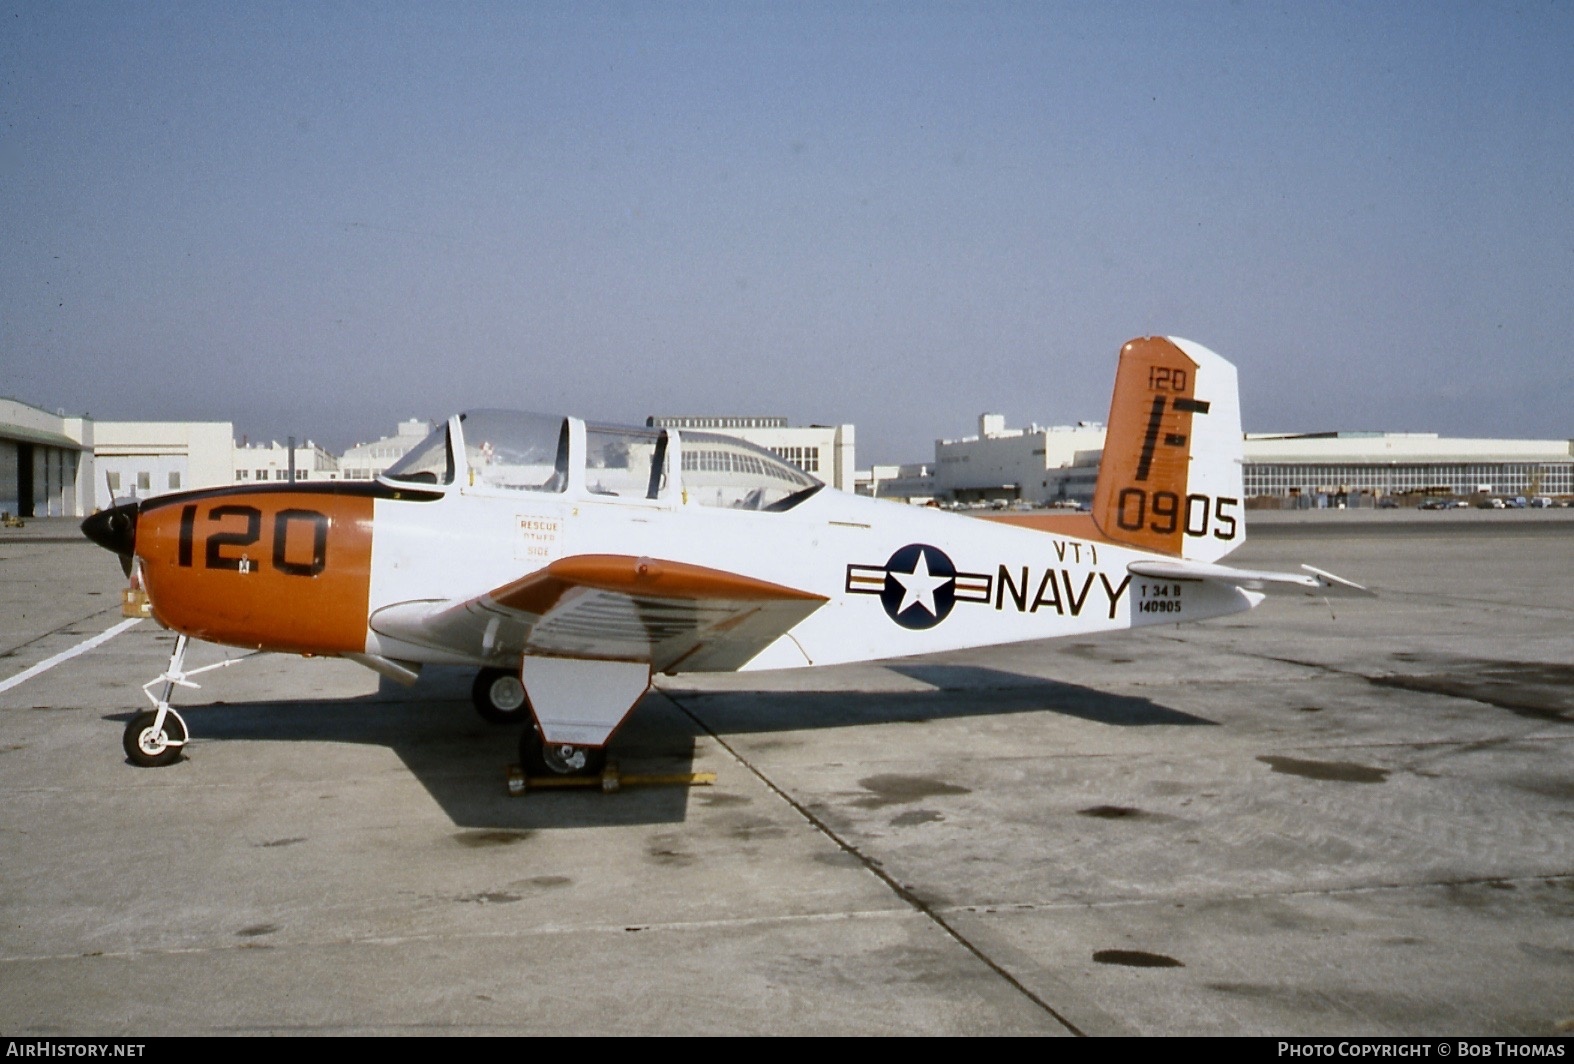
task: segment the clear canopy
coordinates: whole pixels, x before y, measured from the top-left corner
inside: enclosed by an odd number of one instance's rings
[[[448,444],[448,428],[446,423],[431,433],[383,474],[386,478],[407,482],[430,484],[447,484],[453,481],[455,468],[452,453]]]
[[[472,482],[510,490],[561,492],[566,488],[569,456],[569,432],[567,419],[560,416],[497,410],[476,410],[461,416],[466,455]]]
[[[778,511],[788,509],[824,486],[820,481],[767,450],[733,437],[711,433],[690,431],[681,433],[683,482],[686,495],[703,505],[737,509]]]
[[[665,483],[667,436],[663,430],[592,424],[586,426],[586,485],[593,494],[638,498],[656,499]]]
[[[479,409],[460,416],[469,484],[515,491],[562,492],[566,488],[569,470],[569,421],[561,416]],[[683,486],[686,499],[707,506],[760,511],[788,510],[824,486],[821,482],[771,452],[734,437],[705,432],[681,433]],[[668,481],[668,436],[664,430],[602,425],[587,425],[585,487],[594,494],[657,499]],[[446,424],[432,433],[383,475],[390,480],[437,485],[454,483],[457,468]]]

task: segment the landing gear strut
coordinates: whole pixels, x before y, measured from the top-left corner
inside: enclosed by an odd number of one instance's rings
[[[143,767],[161,767],[173,764],[180,759],[189,734],[185,721],[170,704],[170,697],[176,686],[194,689],[200,688],[189,677],[208,671],[229,666],[254,655],[248,654],[189,671],[184,669],[184,659],[189,640],[185,634],[179,634],[167,668],[163,674],[143,686],[143,691],[155,708],[137,714],[127,725],[123,735],[123,748],[131,764]],[[151,688],[159,684],[163,685],[158,697],[153,696]]]
[[[153,703],[155,709],[137,714],[128,724],[123,735],[123,748],[130,762],[141,767],[160,767],[172,764],[179,760],[189,734],[185,722],[168,702],[175,685],[197,687],[187,679],[182,667],[189,637],[178,634],[168,668],[162,675],[144,686],[144,691]],[[159,697],[154,698],[148,688],[162,682],[163,687]]]

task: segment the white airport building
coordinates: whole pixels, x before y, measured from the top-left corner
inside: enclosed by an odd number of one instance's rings
[[[858,494],[921,505],[926,505],[936,500],[937,494],[934,465],[930,463],[907,463],[903,464],[875,464],[869,470],[861,471],[857,474],[856,489]]]
[[[93,439],[95,478],[93,489],[93,509],[104,509],[116,502],[147,498],[175,491],[227,484],[232,475],[233,425],[229,422],[156,422],[96,421]]]
[[[937,495],[957,503],[1021,502],[1036,506],[1090,501],[1092,496],[1098,458],[1105,443],[1105,426],[1096,422],[1081,422],[1073,426],[1030,426],[1020,429],[1007,429],[1004,415],[987,413],[978,417],[979,434],[958,439],[940,439],[935,441],[934,484]]]
[[[784,417],[716,416],[651,416],[646,419],[646,427],[654,427],[714,432],[739,438],[770,451],[804,471],[841,490],[854,492],[856,478],[855,460],[855,430],[852,424],[832,426],[790,426]]]
[[[232,423],[100,421],[54,413],[15,399],[0,398],[0,515],[83,517],[116,501],[193,488],[288,480],[291,454],[288,446],[236,444]],[[1363,506],[1388,498],[1413,505],[1423,497],[1574,497],[1574,440],[1454,438],[1417,432],[1248,433],[1244,442],[1246,495],[1257,507]],[[764,447],[839,489],[921,503],[933,501],[1044,506],[1082,504],[1091,501],[1105,435],[1101,423],[1007,429],[1003,415],[984,414],[976,436],[936,440],[934,461],[854,471],[854,426],[791,426],[781,417],[650,417],[646,425],[730,434]],[[431,422],[408,418],[389,436],[351,448],[338,458],[309,441],[294,450],[296,480],[371,479],[396,462],[430,432]]]
[[[347,450],[338,460],[338,469],[342,480],[371,480],[390,467],[424,439],[434,428],[430,421],[413,418],[398,423],[395,434],[369,443],[359,443]]]
[[[339,468],[337,458],[308,439],[304,444],[271,442],[267,445],[243,444],[234,446],[231,466],[232,480],[237,483],[291,481],[325,481],[338,479]]]
[[[1260,507],[1370,506],[1387,497],[1413,504],[1428,496],[1563,497],[1574,495],[1574,440],[1452,438],[1428,433],[1324,432],[1247,434],[1243,443],[1245,495]],[[918,466],[878,467],[861,477],[860,490],[873,495],[922,503],[932,499],[961,504],[1071,505],[1091,503],[1104,440],[1104,426],[1089,421],[1073,426],[1006,428],[1001,414],[981,415],[978,436],[936,440],[931,479],[917,473]]]

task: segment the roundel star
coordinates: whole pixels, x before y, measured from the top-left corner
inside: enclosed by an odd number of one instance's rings
[[[947,555],[938,548],[924,544],[909,544],[893,553],[884,567],[884,586],[880,594],[887,615],[898,624],[909,629],[933,628],[947,617],[955,604],[956,568]]]
[[[889,574],[904,587],[904,595],[897,609],[899,615],[915,604],[920,604],[932,616],[939,616],[933,593],[954,579],[953,575],[932,575],[928,565],[927,552],[920,550],[912,572],[907,573],[891,570]]]

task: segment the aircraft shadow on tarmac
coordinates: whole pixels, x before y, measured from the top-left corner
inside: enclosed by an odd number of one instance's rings
[[[884,666],[890,671],[931,685],[932,691],[705,692],[673,691],[673,697],[702,717],[706,725],[721,735],[843,727],[884,722],[914,722],[1030,712],[1052,712],[1112,726],[1210,725],[1214,722],[1138,697],[1115,694],[1073,684],[975,666],[939,664],[899,663]]]
[[[519,799],[506,795],[505,767],[517,763],[518,728],[488,725],[475,714],[468,695],[473,670],[433,667],[410,689],[384,681],[376,693],[350,698],[180,704],[194,734],[191,756],[198,760],[205,742],[337,743],[384,746],[392,750],[459,828],[498,832],[681,822],[686,818],[691,795],[703,803],[707,789],[678,786],[631,787],[611,796],[594,789],[534,791]],[[705,729],[726,736],[1051,711],[1111,726],[1212,725],[1211,721],[1140,698],[974,666],[898,664],[886,668],[935,687],[928,691],[660,691],[648,695],[614,738],[610,754],[625,772],[680,774],[693,772],[697,738]],[[130,712],[107,717],[127,721]]]

